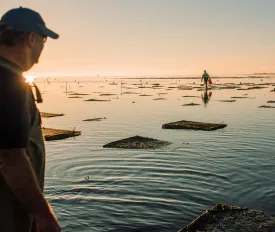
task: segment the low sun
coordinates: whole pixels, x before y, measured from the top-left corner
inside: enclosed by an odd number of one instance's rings
[[[34,81],[35,77],[33,76],[24,76],[26,80],[27,83],[32,83]]]

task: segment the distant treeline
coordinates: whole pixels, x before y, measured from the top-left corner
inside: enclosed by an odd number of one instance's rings
[[[254,75],[275,75],[275,73],[254,73]]]

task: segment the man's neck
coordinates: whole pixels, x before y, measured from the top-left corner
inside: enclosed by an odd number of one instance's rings
[[[17,51],[16,53],[14,48],[10,48],[2,47],[0,45],[0,56],[6,59],[20,67],[21,69],[25,71],[26,69],[26,68],[23,61],[22,57],[22,53]]]

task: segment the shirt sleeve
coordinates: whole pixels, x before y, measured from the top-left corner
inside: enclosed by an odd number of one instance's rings
[[[28,141],[30,123],[29,100],[28,88],[24,86],[9,86],[4,89],[1,88],[0,98],[0,149],[25,148],[27,147]]]

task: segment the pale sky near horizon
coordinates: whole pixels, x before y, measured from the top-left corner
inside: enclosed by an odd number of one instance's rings
[[[54,0],[41,1],[37,0],[2,0],[0,10],[1,17],[8,9],[20,6],[27,7],[37,11],[41,14],[48,27],[60,34],[60,38],[56,40],[48,39],[39,63],[28,72],[29,75],[90,75],[115,76],[190,75],[200,75],[206,68],[211,75],[234,75],[242,73],[267,72],[275,72],[275,0],[269,0]]]

